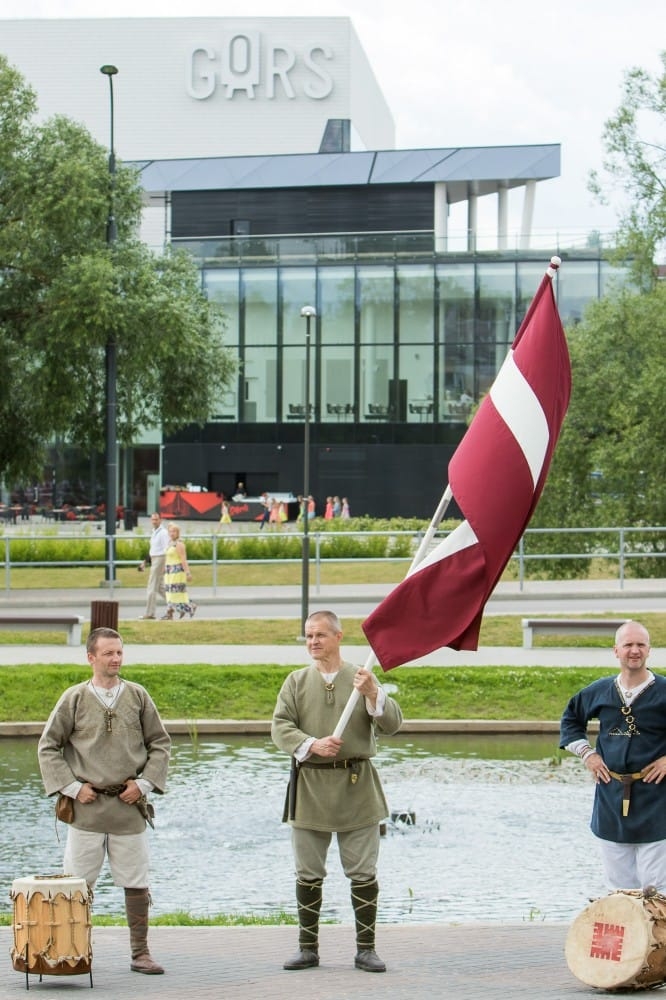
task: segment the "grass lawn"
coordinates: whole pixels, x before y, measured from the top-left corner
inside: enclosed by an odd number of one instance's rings
[[[155,621],[147,622],[132,619],[120,621],[119,627],[127,644],[202,645],[247,645],[280,646],[293,645],[296,651],[296,627],[293,619],[233,619],[223,620],[197,619],[180,622]],[[484,618],[481,629],[480,646],[522,646],[521,615],[492,615]],[[8,631],[0,631],[0,644],[40,645],[45,644],[65,644],[67,637],[62,633]],[[604,637],[582,636],[538,636],[535,641],[538,646],[609,648],[608,639]],[[641,616],[641,620],[650,631],[652,645],[656,647],[666,646],[666,613],[649,613]],[[366,643],[361,627],[362,619],[346,618],[344,620],[344,643],[353,645]],[[617,613],[610,612],[605,615],[588,616],[618,618]],[[77,654],[73,652],[73,662],[77,661]],[[84,639],[87,632],[87,626],[83,627]]]
[[[570,695],[597,677],[608,675],[614,669],[610,656],[608,668],[555,668],[531,667],[397,668],[384,678],[397,687],[396,696],[407,719],[427,719],[558,720]],[[123,672],[124,676],[144,685],[150,692],[165,719],[201,720],[205,719],[270,720],[281,683],[292,668],[277,664],[243,665],[200,664],[129,666]],[[86,665],[27,665],[0,667],[0,722],[45,721],[64,688],[87,679],[91,673]]]

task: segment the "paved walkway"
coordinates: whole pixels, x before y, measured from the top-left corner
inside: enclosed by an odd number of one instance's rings
[[[622,601],[632,603],[637,600],[666,599],[666,579],[631,579],[622,584],[616,579],[603,580],[526,581],[523,585],[516,581],[499,582],[486,607],[501,612],[502,603],[519,600],[525,603],[525,614],[529,613],[531,603],[566,598],[582,600],[598,599],[599,603]],[[47,589],[26,589],[0,590],[0,608],[40,607],[79,604],[89,612],[91,600],[117,600],[122,608],[144,607],[145,603],[145,580],[141,586],[133,587],[115,586],[111,592],[106,587],[70,588],[61,590]],[[238,603],[240,597],[259,604],[267,603],[277,606],[299,602],[302,588],[298,585],[271,586],[225,587],[221,583],[216,587],[197,587],[197,601],[202,607],[209,603],[218,606]],[[392,583],[348,584],[330,584],[318,586],[312,572],[310,578],[310,600],[320,605],[327,601],[335,604],[339,599],[349,603],[379,602],[397,585]]]
[[[584,600],[595,597],[601,608],[614,611],[619,618],[636,614],[644,601],[647,609],[663,610],[666,605],[666,580],[631,580],[621,591],[616,580],[602,581],[555,581],[531,582],[523,589],[516,583],[499,583],[487,607],[487,613],[502,613],[502,602],[519,600],[524,615],[529,615],[531,601],[545,602],[561,600],[563,596]],[[261,645],[187,645],[187,621],[174,623],[174,628],[182,628],[183,643],[169,645],[135,644],[127,647],[125,663],[192,663],[207,662],[225,664],[269,663],[298,666],[306,662],[305,646],[295,638],[293,646]],[[441,666],[548,666],[613,667],[612,652],[610,648],[482,647],[471,653],[442,648],[416,661],[416,665]],[[145,601],[145,590],[141,588],[116,589],[112,598],[105,590],[89,589],[63,591],[43,590],[0,592],[0,611],[11,608],[12,612],[40,608],[77,607],[80,614],[89,618],[91,602],[97,600],[117,600],[120,620],[134,617]],[[275,608],[277,618],[281,606],[292,606],[301,593],[297,586],[233,588],[234,593],[217,593],[211,588],[200,588],[197,593],[198,605],[203,608],[209,605],[224,609],[225,602],[237,604],[240,590],[249,607],[268,603]],[[70,663],[84,660],[83,652],[64,645],[3,645],[0,631],[0,664],[39,663]],[[338,600],[379,603],[394,585],[370,584],[351,587],[343,585],[328,586],[319,590],[316,606],[336,607]],[[364,663],[370,652],[369,646],[343,646],[343,655],[354,662]],[[651,666],[666,668],[666,649],[652,648]],[[618,598],[627,610],[616,610]]]
[[[126,665],[207,663],[218,664],[274,664],[298,667],[308,662],[304,646],[294,642],[293,646],[150,644],[131,644],[127,646],[124,659]],[[521,647],[480,647],[476,652],[459,652],[446,647],[416,661],[412,665],[447,667],[492,666],[607,667],[611,673],[615,665],[611,648],[574,648],[545,647],[526,650]],[[0,645],[0,665],[28,663],[85,663],[85,649],[63,645]],[[365,663],[370,650],[367,646],[342,646],[343,658],[359,664]],[[649,663],[656,668],[666,668],[666,648],[652,648]],[[390,679],[390,673],[384,677]]]
[[[457,1000],[564,1000],[600,995],[597,990],[585,986],[568,970],[563,951],[568,927],[560,924],[527,923],[519,925],[478,924],[470,925],[442,925],[378,926],[377,949],[388,965],[387,974],[367,974],[353,968],[354,936],[351,926],[322,926],[320,934],[321,965],[316,969],[286,973],[281,962],[295,950],[296,927],[236,928],[152,928],[150,945],[155,957],[166,967],[166,975],[155,977],[140,976],[129,971],[126,928],[100,928],[93,931],[93,969],[94,993],[90,994],[88,976],[65,977],[30,977],[30,996],[49,998],[87,996],[119,1000],[185,1000],[291,1000],[299,995],[311,1000],[417,1000],[452,996]],[[12,970],[8,959],[7,974],[0,983],[1,1000],[26,996],[25,976]],[[0,951],[7,955],[11,944],[11,928],[0,929]],[[480,919],[484,903],[479,899]]]

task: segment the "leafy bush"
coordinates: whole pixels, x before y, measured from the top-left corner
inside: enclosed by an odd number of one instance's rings
[[[599,546],[600,541],[596,535],[573,532],[557,534],[545,530],[537,532],[531,532],[523,538],[524,554],[529,557],[525,563],[525,574],[527,578],[550,579],[575,579],[588,577],[590,569],[591,556]],[[591,555],[583,555],[579,558],[564,557],[578,552]],[[538,553],[548,554],[548,558],[540,559],[531,557]],[[555,558],[560,553],[562,558]]]
[[[657,578],[666,575],[666,542],[662,533],[644,531],[646,532],[631,532],[626,538],[624,546],[627,557],[624,565],[626,575],[635,578]],[[646,554],[654,553],[653,558]]]
[[[414,532],[423,532],[427,526],[423,521],[402,519],[373,521],[369,518],[357,518],[343,521],[339,519],[329,522],[319,518],[310,525],[310,550],[313,557],[318,543],[323,559],[411,558],[415,545]],[[302,552],[302,536],[300,532],[264,530],[231,537],[214,535],[206,525],[190,528],[192,535],[184,537],[189,559],[194,562],[212,562],[215,553],[218,561],[233,560],[243,561],[300,559]],[[105,540],[103,535],[59,536],[54,533],[52,537],[13,536],[9,541],[11,563],[77,563],[102,562],[105,557]],[[118,562],[138,562],[146,556],[149,538],[140,534],[115,536],[115,554]],[[381,534],[392,531],[396,534]]]

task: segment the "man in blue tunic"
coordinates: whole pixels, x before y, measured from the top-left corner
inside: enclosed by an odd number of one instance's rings
[[[639,622],[627,621],[616,632],[614,651],[620,665],[619,675],[594,681],[571,698],[562,716],[560,746],[579,756],[597,781],[590,829],[598,837],[609,890],[654,888],[666,894],[666,711],[666,678],[652,673],[647,666],[650,644],[648,631]],[[599,719],[599,731],[594,749],[589,743],[587,730],[590,719]]]

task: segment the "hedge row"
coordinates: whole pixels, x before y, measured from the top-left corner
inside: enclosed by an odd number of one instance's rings
[[[319,536],[319,547],[322,559],[358,559],[409,558],[427,525],[423,521],[399,519],[384,521],[356,518],[345,521],[327,522],[318,520],[310,526],[311,537],[310,544],[313,554],[316,544],[315,536]],[[302,537],[300,531],[270,530],[244,533],[231,538],[217,532],[217,525],[190,525],[183,534],[190,561],[212,562],[216,551],[218,561],[235,560],[300,559],[302,552]],[[59,536],[56,529],[47,529],[40,538],[17,534],[5,539],[12,564],[78,563],[100,562],[105,559],[105,539],[97,533],[71,537]],[[137,562],[144,558],[148,550],[148,535],[137,529],[132,535],[117,535],[115,541],[115,557],[118,562]],[[0,543],[0,557],[4,554]]]

